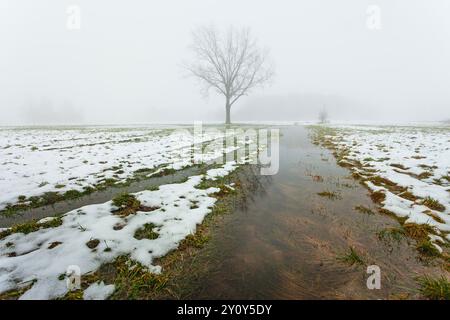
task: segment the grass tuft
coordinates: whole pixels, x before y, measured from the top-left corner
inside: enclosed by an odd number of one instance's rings
[[[150,273],[147,268],[136,262],[131,261],[126,257],[120,257],[110,266],[113,270],[114,274],[114,283],[116,290],[110,298],[115,299],[130,299],[128,300],[142,299],[153,292],[160,290],[165,287],[166,284],[169,279],[166,274],[158,274]]]
[[[337,259],[342,262],[344,262],[350,265],[354,265],[355,264],[360,265],[364,265],[365,263],[362,257],[357,253],[353,247],[350,247],[348,253],[338,256]]]
[[[412,238],[418,240],[424,240],[428,239],[428,235],[436,233],[436,229],[433,227],[427,224],[421,224],[406,223],[403,227],[407,235]]]
[[[115,207],[118,207],[118,210],[114,211],[115,214],[122,216],[128,216],[128,215],[136,213],[140,207],[141,205],[140,201],[136,199],[134,195],[123,193],[124,194],[120,194],[113,198],[112,203]]]
[[[159,236],[159,234],[155,231],[153,230],[157,227],[155,224],[151,223],[146,223],[148,224],[144,224],[144,226],[135,231],[134,237],[139,240],[146,239],[153,240],[158,238]]]
[[[319,196],[329,198],[331,200],[335,200],[342,199],[342,197],[339,193],[332,191],[324,191],[317,193]]]
[[[0,239],[2,239],[12,234],[16,233],[20,233],[27,234],[40,230],[40,229],[51,228],[59,226],[63,223],[61,217],[55,217],[55,218],[47,222],[43,223],[38,223],[37,220],[33,220],[23,223],[15,225],[8,229],[1,232],[0,233]]]
[[[422,254],[429,257],[438,257],[441,255],[439,251],[430,240],[424,240],[417,244],[417,250]]]
[[[381,203],[385,200],[386,196],[384,192],[380,191],[376,191],[372,193],[371,193],[370,197],[374,202],[379,204]]]
[[[405,230],[401,228],[391,227],[393,228],[387,228],[382,230],[377,233],[377,235],[380,240],[393,240],[397,242],[401,242],[401,241],[406,235]]]
[[[450,300],[450,282],[443,276],[437,278],[433,278],[428,276],[424,276],[417,279],[420,286],[419,292],[425,297],[432,300]]]
[[[362,205],[359,205],[354,208],[354,209],[362,213],[370,215],[374,215],[374,212],[369,208]]]
[[[423,199],[422,204],[426,206],[431,209],[443,212],[444,210],[445,212],[445,206],[444,206],[437,200],[431,197],[427,197]]]
[[[201,232],[196,232],[195,234],[191,234],[186,237],[180,244],[180,248],[183,248],[187,246],[197,248],[199,249],[204,247],[205,244],[209,241],[210,237],[206,235]]]

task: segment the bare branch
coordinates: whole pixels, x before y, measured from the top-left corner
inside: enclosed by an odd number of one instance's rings
[[[195,62],[185,67],[191,74],[202,82],[206,91],[213,89],[218,93],[225,96],[227,110],[241,97],[247,95],[256,87],[262,86],[272,78],[274,73],[272,67],[268,61],[268,52],[260,49],[257,44],[256,40],[252,38],[249,29],[245,29],[237,30],[231,27],[225,35],[220,34],[214,27],[201,27],[193,32],[193,42],[191,48],[195,58]]]

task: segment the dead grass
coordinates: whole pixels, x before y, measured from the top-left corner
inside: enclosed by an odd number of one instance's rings
[[[426,206],[431,209],[442,212],[445,211],[445,206],[444,206],[437,200],[431,197],[427,197],[423,199],[422,204]]]
[[[375,191],[370,194],[371,200],[378,204],[380,204],[385,200],[386,196],[384,192],[380,191]]]
[[[358,205],[360,206],[356,206],[354,209],[362,213],[370,215],[374,215],[375,213],[369,208],[362,205]]]
[[[403,225],[406,234],[410,237],[416,240],[421,240],[428,239],[428,235],[430,234],[434,234],[436,233],[436,229],[426,224],[416,224],[408,223]]]
[[[418,199],[415,195],[408,191],[405,191],[397,195],[403,198],[414,202],[415,201]]]
[[[323,191],[316,194],[320,195],[318,196],[329,198],[327,199],[334,200],[338,200],[342,199],[342,197],[338,192],[332,191]]]
[[[392,164],[390,164],[390,166],[403,170],[408,170],[409,168],[404,166],[404,165],[396,163]]]

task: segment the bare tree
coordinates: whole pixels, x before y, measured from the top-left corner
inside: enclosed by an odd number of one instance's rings
[[[185,66],[191,74],[198,78],[204,86],[205,93],[212,89],[225,97],[226,124],[230,124],[230,110],[234,103],[240,98],[250,93],[253,89],[266,83],[273,77],[273,69],[268,60],[268,52],[259,48],[255,39],[251,37],[250,30],[246,29],[237,30],[232,27],[224,34],[218,32],[213,26],[208,27],[201,27],[193,32],[193,42],[191,47],[196,61]]]
[[[326,123],[328,120],[328,114],[325,108],[325,107],[320,111],[319,115],[319,119],[320,123]]]

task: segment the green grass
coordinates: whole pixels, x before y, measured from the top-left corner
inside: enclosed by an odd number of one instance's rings
[[[441,255],[438,249],[428,240],[423,240],[417,244],[417,250],[422,254],[429,257],[438,257]]]
[[[23,223],[12,226],[11,228],[4,231],[0,232],[0,239],[2,239],[12,234],[16,233],[20,233],[27,234],[46,228],[53,228],[61,225],[62,223],[62,218],[60,217],[55,217],[55,218],[47,222],[43,223],[38,223],[37,220],[33,220]]]
[[[132,206],[136,205],[136,201],[137,203],[138,201],[135,196],[127,193],[123,193],[116,196],[112,199],[112,204],[117,207],[119,208],[123,208]]]
[[[154,230],[157,226],[152,223],[147,223],[142,227],[135,231],[134,238],[139,239],[137,240],[148,239],[153,240],[158,238],[159,236],[159,234],[155,231]]]
[[[348,252],[344,254],[338,256],[337,259],[338,260],[342,262],[346,263],[350,265],[364,265],[365,263],[363,259],[356,251],[353,247],[350,247]]]
[[[160,290],[165,287],[166,284],[169,279],[165,273],[159,274],[150,273],[145,267],[138,263],[128,259],[127,257],[119,257],[113,264],[112,266],[114,274],[114,279],[115,291],[110,298],[113,299],[126,299],[131,300],[144,298],[150,294]]]
[[[75,190],[67,190],[63,195],[64,199],[69,200],[77,199],[78,198],[82,196],[83,194],[82,192]]]
[[[107,179],[103,179],[100,183],[95,186],[97,190],[103,190],[109,187],[117,186],[117,184],[118,180],[113,178],[105,178]]]
[[[387,228],[382,230],[377,233],[377,237],[381,240],[393,240],[397,242],[401,242],[402,239],[406,236],[406,232],[403,228],[399,228],[394,227],[390,228]]]
[[[139,200],[137,200],[135,196],[127,193],[123,193],[116,196],[112,199],[112,203],[116,208],[117,206],[118,210],[114,211],[115,214],[123,216],[127,216],[131,214],[134,214],[141,206],[141,204]]]
[[[140,168],[142,169],[138,169],[133,172],[136,174],[141,174],[153,172],[155,170],[152,168]]]
[[[53,205],[58,202],[66,200],[71,200],[76,199],[84,195],[91,193],[96,190],[90,187],[86,187],[83,192],[76,190],[69,190],[64,193],[52,192],[47,192],[39,196],[32,196],[27,199],[25,195],[18,196],[19,203],[13,205],[9,205],[4,209],[0,211],[0,214],[6,216],[11,216],[16,214],[22,211],[49,205]]]
[[[196,248],[203,248],[205,244],[209,241],[210,237],[200,232],[197,232],[197,233],[189,235],[180,243],[180,247],[186,246],[190,246]]]
[[[19,288],[0,293],[0,300],[15,300],[19,299],[19,297],[32,287],[36,280],[34,280],[30,283],[28,284]]]
[[[432,300],[450,300],[450,282],[443,276],[437,278],[433,278],[428,276],[424,276],[417,279],[420,286],[419,292],[425,297]]]
[[[94,186],[84,186],[82,191],[74,190],[68,190],[64,193],[60,192],[47,192],[37,196],[32,196],[28,198],[23,195],[19,196],[18,203],[7,205],[4,210],[0,210],[0,215],[8,216],[12,216],[26,210],[43,207],[43,206],[52,205],[58,202],[77,199],[84,196],[89,195],[97,191],[101,191],[109,188],[129,186],[132,182],[142,180],[142,174],[156,171],[156,169],[141,168],[135,171],[134,176],[126,179],[126,181],[120,181],[114,178],[107,178],[102,180]],[[151,177],[160,177],[172,174],[176,172],[176,170],[171,168],[164,168],[163,170]],[[58,184],[54,186],[57,189],[61,189],[66,186],[62,184]],[[47,186],[49,183],[45,181],[39,184],[39,187]],[[187,181],[189,177],[185,177],[178,182],[180,183]],[[147,189],[153,191],[160,188],[156,186]],[[114,170],[121,168],[117,166],[105,170]],[[124,173],[120,170],[117,170],[115,176],[118,178],[117,174]],[[69,179],[70,181],[77,178]]]
[[[83,291],[92,284],[99,281],[103,281],[107,284],[115,284],[115,291],[108,299],[132,300],[141,299],[146,299],[150,298],[152,294],[164,288],[169,278],[166,274],[156,274],[152,273],[145,267],[139,263],[132,260],[127,256],[120,256],[113,262],[102,265],[96,272],[82,275],[81,290],[77,290],[69,292],[60,299],[65,300],[81,300],[83,297]]]

